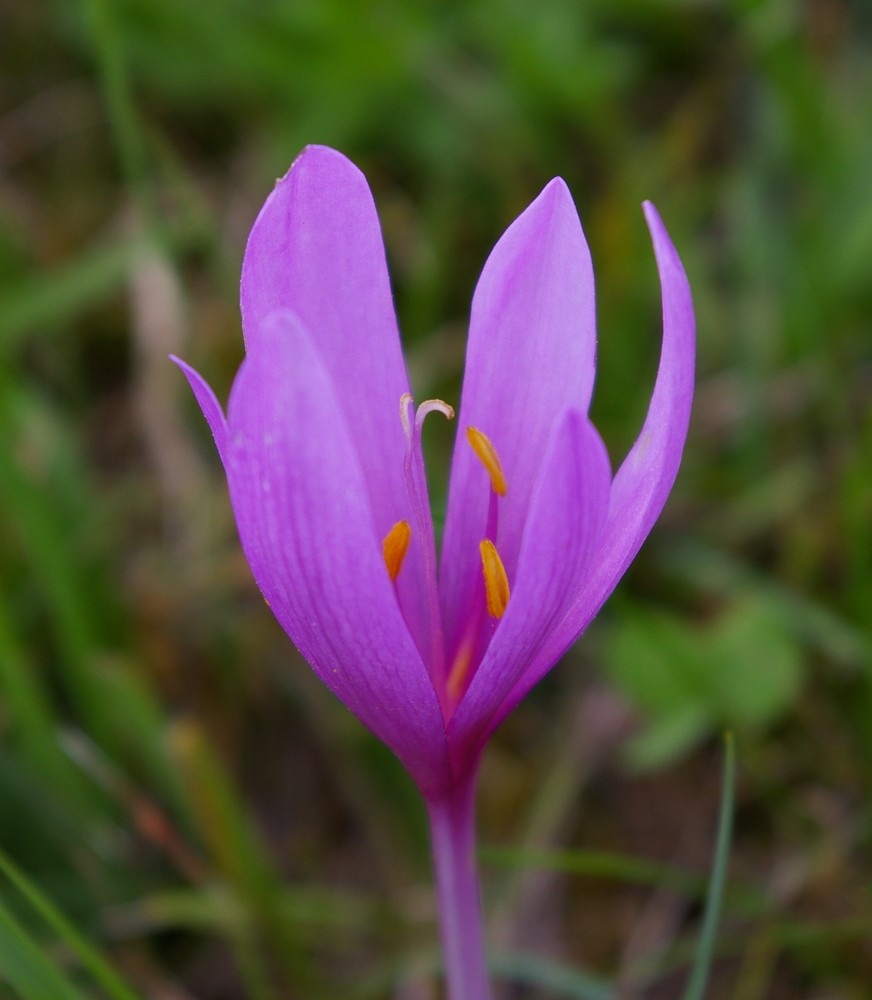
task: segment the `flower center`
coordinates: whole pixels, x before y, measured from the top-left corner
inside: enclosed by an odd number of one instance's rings
[[[425,619],[416,637],[421,655],[429,665],[437,690],[444,682],[444,644],[437,582],[435,541],[421,443],[421,429],[427,414],[440,411],[448,420],[454,418],[454,409],[440,399],[426,400],[416,408],[411,393],[404,393],[400,398],[400,417],[407,443],[404,458],[404,474],[411,506],[412,522],[399,521],[390,529],[383,542],[383,556],[388,573],[395,586],[414,534],[419,547],[423,564]],[[398,589],[398,599],[410,600],[408,593],[402,598]]]
[[[446,669],[436,568],[435,542],[421,444],[421,428],[428,413],[438,411],[451,420],[455,414],[453,408],[439,399],[427,400],[415,408],[411,394],[405,392],[400,398],[400,415],[407,442],[404,471],[412,512],[412,523],[402,519],[393,525],[383,540],[383,557],[388,574],[395,587],[414,534],[421,549],[428,621],[426,633],[419,641],[428,647],[421,649],[448,718],[462,697],[499,621],[503,617],[510,599],[510,588],[507,573],[497,548],[499,499],[507,495],[507,483],[495,446],[486,434],[474,426],[466,427],[466,439],[489,477],[490,486],[484,536],[479,545],[483,579],[483,584],[470,607],[460,643],[453,652],[450,669]]]
[[[499,498],[507,495],[507,484],[495,446],[487,436],[476,427],[469,426],[466,432],[467,440],[489,476],[490,486],[485,537],[480,543],[480,553],[484,582],[484,594],[477,597],[469,616],[463,637],[454,655],[448,675],[446,689],[452,707],[456,706],[469,684],[475,668],[481,659],[499,620],[504,614],[510,598],[510,588],[507,573],[496,546]]]

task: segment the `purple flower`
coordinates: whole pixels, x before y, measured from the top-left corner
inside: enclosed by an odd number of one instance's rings
[[[194,370],[180,362],[210,426],[226,471],[241,542],[258,584],[273,613],[320,678],[403,761],[429,806],[438,864],[440,838],[454,841],[461,868],[472,844],[471,824],[455,814],[471,812],[472,785],[482,749],[493,730],[584,630],[623,574],[656,520],[675,479],[686,435],[693,389],[694,321],[689,288],[681,263],[653,206],[644,205],[663,290],[663,347],[656,384],[641,435],[614,477],[605,447],[587,415],[595,371],[594,285],[589,252],[566,184],[555,178],[507,230],[488,259],[475,292],[439,570],[420,442],[421,423],[432,410],[454,416],[441,400],[414,405],[399,340],[378,218],[365,178],[344,156],[325,147],[308,147],[270,195],[251,231],[243,267],[241,297],[246,356],[232,388],[226,418],[211,389]],[[439,879],[443,909],[450,894],[447,875]],[[462,994],[476,999],[487,992],[480,982]],[[450,965],[463,962],[446,939]]]

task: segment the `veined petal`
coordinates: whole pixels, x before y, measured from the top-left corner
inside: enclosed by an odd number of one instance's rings
[[[552,435],[532,497],[508,605],[480,665],[449,724],[449,740],[453,753],[471,753],[494,713],[535,658],[537,653],[564,617],[582,585],[592,559],[600,545],[608,511],[611,476],[608,456],[600,437],[587,418],[577,411],[569,411]]]
[[[516,567],[531,494],[554,424],[570,407],[586,414],[593,383],[595,358],[594,286],[590,254],[571,198],[564,182],[556,178],[505,232],[488,259],[474,295],[460,413],[452,470],[441,566],[443,621],[449,653],[458,640],[463,617],[477,583],[479,535],[487,512],[490,485],[466,439],[466,428],[473,424],[493,442],[507,479],[507,495],[501,499],[498,548],[511,578]]]
[[[193,393],[210,428],[223,464],[226,466],[227,429],[223,410],[212,389],[201,375],[188,364],[174,355],[170,355],[170,359],[179,367],[185,376]]]
[[[695,357],[695,322],[690,288],[681,261],[654,206],[646,201],[644,209],[653,244],[661,282],[663,322],[663,341],[656,383],[642,431],[618,471],[613,484],[603,542],[590,567],[590,572],[563,622],[541,650],[493,718],[490,733],[552,666],[588,625],[617,584],[641,546],[663,508],[677,474],[687,434],[693,394]]]
[[[301,153],[286,176],[279,180],[254,223],[247,245],[242,270],[241,305],[247,350],[255,345],[266,317],[279,308],[293,311],[313,338],[359,458],[377,535],[383,538],[398,520],[413,520],[403,473],[406,442],[399,416],[400,396],[410,390],[402,355],[380,227],[371,192],[361,171],[337,150],[311,145]],[[409,624],[422,651],[429,646],[426,600],[421,539],[415,534],[397,584]]]
[[[381,536],[377,536],[357,448],[338,402],[334,386],[306,328],[285,311],[262,323],[233,387],[228,410],[227,467],[231,498],[242,545],[255,577],[271,610],[323,682],[375,733],[392,748],[422,788],[437,786],[445,777],[445,741],[441,710],[431,681],[402,616],[383,557]]]

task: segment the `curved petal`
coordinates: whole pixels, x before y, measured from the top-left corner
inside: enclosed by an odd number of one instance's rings
[[[441,586],[447,647],[451,652],[458,641],[465,608],[469,605],[478,575],[478,545],[488,506],[489,484],[464,437],[470,424],[485,432],[497,449],[508,483],[508,493],[500,502],[499,548],[510,577],[517,563],[530,496],[555,422],[570,408],[586,413],[593,384],[595,361],[595,319],[593,275],[589,251],[570,195],[563,180],[554,179],[504,234],[486,262],[473,299],[457,441],[453,461],[442,558]]]
[[[173,354],[169,358],[181,369],[210,428],[223,464],[226,468],[226,459],[227,429],[223,410],[214,392],[202,376],[188,364]]]
[[[262,324],[233,386],[228,409],[228,481],[241,542],[255,578],[275,616],[323,682],[394,751],[423,789],[439,785],[446,777],[446,749],[441,710],[430,678],[404,621],[382,555],[357,450],[336,397],[334,387],[307,330],[286,311]]]
[[[601,438],[588,420],[577,411],[570,411],[552,435],[534,491],[508,605],[483,659],[448,728],[451,753],[462,757],[473,749],[489,721],[568,610],[581,587],[592,558],[600,545],[608,511],[611,476],[609,459]]]
[[[497,712],[488,732],[494,729],[553,665],[588,625],[617,584],[641,546],[663,508],[677,474],[687,434],[693,396],[695,357],[695,322],[690,288],[681,261],[654,206],[646,201],[644,209],[653,244],[661,282],[663,321],[663,341],[656,383],[642,431],[618,471],[612,487],[608,519],[602,544],[593,562],[589,576],[565,618]]]
[[[400,418],[400,396],[410,390],[402,355],[378,215],[366,180],[358,168],[338,151],[322,146],[309,146],[301,153],[286,176],[279,180],[254,223],[246,248],[241,280],[241,306],[247,350],[255,346],[265,319],[277,309],[290,309],[310,332],[334,388],[334,393],[359,457],[377,535],[382,539],[399,519],[413,520],[403,473],[406,442]],[[399,585],[407,618],[422,651],[429,648],[424,563],[420,540],[414,536]]]

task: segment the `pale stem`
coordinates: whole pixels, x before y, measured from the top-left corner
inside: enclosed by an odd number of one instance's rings
[[[446,983],[447,1000],[489,1000],[490,994],[487,975],[480,894],[475,852],[474,775],[444,797],[427,801],[436,880]]]

